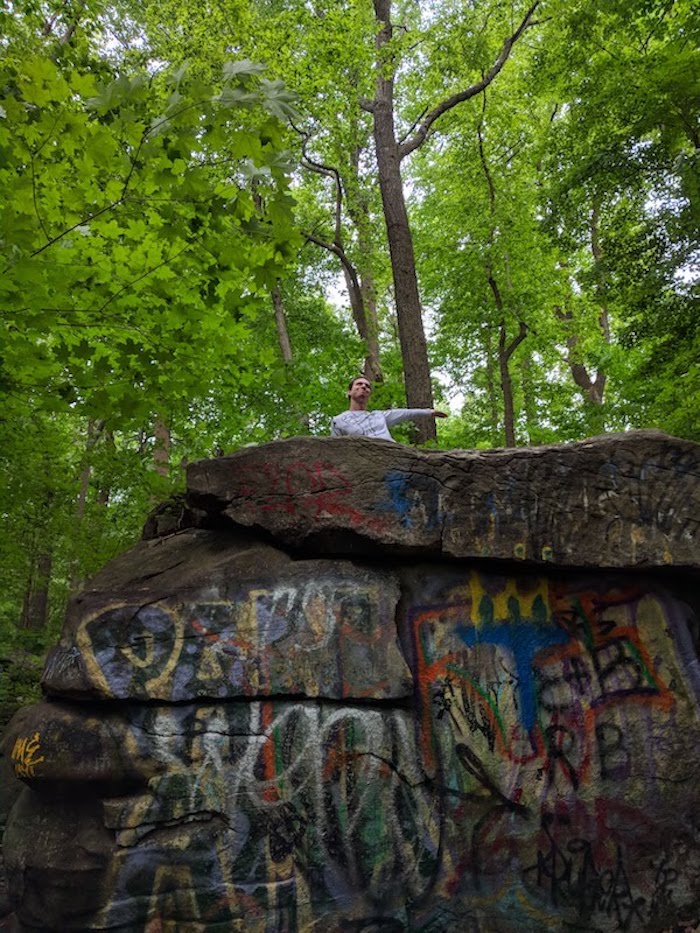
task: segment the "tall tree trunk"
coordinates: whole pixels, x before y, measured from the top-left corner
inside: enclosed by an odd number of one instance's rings
[[[500,409],[495,378],[495,366],[492,328],[486,327],[486,348],[487,356],[486,371],[487,387],[489,404],[490,426],[491,445],[495,447],[499,446],[501,441],[500,434]]]
[[[101,505],[106,506],[109,501],[111,493],[111,478],[109,481],[100,485],[97,495],[97,502]],[[104,437],[104,443],[108,450],[113,460],[116,458],[116,446],[114,434],[111,430],[106,430]]]
[[[76,506],[76,518],[80,524],[84,516],[92,470],[91,455],[105,428],[105,420],[89,420],[87,427],[87,436],[85,446],[85,452],[83,458],[83,465],[81,470],[78,500]]]
[[[568,309],[555,308],[555,312],[560,321],[570,326],[566,340],[568,352],[568,364],[575,384],[581,391],[586,406],[588,427],[593,433],[601,433],[605,431],[605,423],[603,406],[607,377],[606,373],[601,367],[593,376],[581,359],[579,351],[580,338],[573,330],[573,313]],[[590,218],[590,243],[594,264],[596,282],[595,291],[599,307],[598,325],[605,343],[610,344],[612,340],[609,319],[609,311],[606,298],[606,285],[604,271],[602,267],[603,251],[600,243],[599,224],[599,205],[596,200],[592,206]]]
[[[521,321],[518,335],[508,342],[505,320],[502,319],[499,325],[499,335],[498,356],[501,386],[503,396],[504,416],[504,427],[506,447],[516,447],[514,408],[511,377],[509,363],[515,350],[526,336],[527,332],[526,326]]]
[[[506,38],[496,59],[479,81],[443,100],[429,110],[411,138],[398,142],[396,138],[394,115],[394,87],[395,65],[392,60],[394,52],[390,45],[392,37],[391,0],[374,0],[375,15],[378,25],[376,40],[376,87],[374,100],[362,104],[372,115],[378,174],[391,260],[407,397],[410,407],[433,407],[432,388],[416,273],[413,245],[404,196],[400,166],[401,159],[420,147],[428,137],[435,122],[451,109],[483,92],[498,75],[508,59],[514,46],[528,29],[536,24],[532,18],[541,0],[535,0],[511,35]],[[431,420],[421,431],[422,439],[435,438],[435,425]]]
[[[92,471],[92,465],[91,458],[93,450],[99,439],[105,427],[105,420],[88,420],[87,435],[82,467],[79,479],[79,488],[75,519],[78,529],[82,525],[86,508]],[[72,593],[80,586],[79,559],[74,558],[71,565],[69,585]]]
[[[288,334],[286,313],[279,280],[272,292],[273,304],[280,351],[285,365],[290,365],[294,362],[294,357],[290,339]],[[296,419],[307,432],[310,426],[310,421],[309,414],[296,409],[295,413]]]
[[[501,387],[503,398],[505,443],[507,447],[515,447],[514,406],[512,392],[512,383],[508,363],[509,358],[506,349],[506,336],[505,322],[501,321],[499,328],[499,349],[498,356]]]
[[[522,357],[520,365],[521,373],[521,379],[523,390],[523,404],[525,415],[527,431],[528,444],[533,444],[533,439],[538,423],[537,410],[535,402],[535,394],[531,369],[532,363],[531,356],[525,352]]]
[[[380,360],[380,353],[378,333],[378,323],[376,291],[372,275],[369,271],[361,278],[361,288],[367,320],[368,329],[366,342],[367,346],[367,352],[364,369],[365,376],[374,382],[382,382],[384,378]]]
[[[394,85],[393,72],[388,72],[385,51],[392,38],[391,11],[391,0],[374,0],[375,13],[380,27],[376,38],[377,60],[376,95],[372,105],[374,135],[379,181],[391,260],[399,335],[404,369],[407,404],[412,408],[434,408],[429,365],[416,272],[414,252],[401,176],[399,144],[396,138],[394,120]],[[418,428],[417,437],[419,442],[437,438],[433,419],[425,419]]]
[[[51,548],[44,544],[37,555],[32,557],[29,574],[24,596],[20,624],[22,628],[40,631],[44,629],[48,622],[49,594],[53,556]]]
[[[594,201],[591,212],[590,224],[591,238],[591,249],[596,267],[596,290],[600,306],[599,325],[606,343],[611,344],[611,336],[609,318],[609,312],[606,297],[606,279],[604,270],[602,266],[603,252],[600,242],[599,225],[599,203]],[[604,387],[604,381],[600,390],[601,404]]]
[[[162,476],[167,477],[169,472],[169,466],[171,439],[169,426],[160,414],[156,419],[154,431],[155,435],[155,441],[153,453],[153,458],[156,472]]]
[[[500,320],[499,331],[498,357],[501,389],[503,398],[504,426],[506,447],[516,447],[515,434],[515,421],[512,382],[509,365],[511,356],[527,334],[526,325],[520,320],[518,335],[508,343],[503,299],[489,258],[486,271],[489,285]],[[496,190],[485,152],[483,137],[483,115],[486,105],[486,93],[484,90],[482,116],[477,130],[480,159],[489,191],[489,204],[490,226],[488,240],[489,251],[494,245],[495,233]]]
[[[379,332],[376,292],[373,270],[371,238],[369,234],[370,222],[370,213],[366,193],[363,189],[360,178],[360,167],[361,147],[357,144],[353,150],[351,162],[352,170],[352,188],[356,194],[347,196],[347,206],[348,214],[354,225],[357,233],[358,254],[363,260],[359,271],[360,289],[365,318],[367,354],[365,360],[364,375],[374,382],[383,382],[383,374],[380,361]]]
[[[568,353],[567,358],[572,377],[576,385],[581,391],[585,401],[588,405],[600,407],[603,403],[603,394],[607,378],[605,373],[601,370],[596,373],[595,378],[592,377],[584,363],[580,362],[578,348],[580,339],[578,335],[570,331],[566,338]],[[563,322],[569,324],[573,323],[573,314],[570,310],[555,309],[558,318]]]
[[[280,288],[279,281],[278,281],[272,291],[272,298],[275,316],[275,320],[280,350],[284,363],[289,365],[293,360],[293,353],[287,327],[286,314]]]

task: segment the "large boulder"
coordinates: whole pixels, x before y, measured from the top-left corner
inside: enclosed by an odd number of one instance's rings
[[[521,560],[567,567],[643,568],[670,565],[700,568],[697,538],[700,515],[700,447],[655,431],[638,431],[599,437],[574,444],[482,451],[420,451],[390,442],[363,438],[301,438],[244,450],[231,456],[192,464],[188,469],[188,503],[245,527],[265,530],[280,542],[296,547],[322,548],[325,553],[347,553],[353,545],[362,551],[455,558]]]
[[[45,701],[24,714],[10,757],[25,789],[10,813],[5,841],[12,902],[24,930],[203,931],[419,930],[442,931],[598,930],[665,931],[700,919],[700,676],[697,595],[700,447],[655,433],[640,432],[564,446],[520,451],[427,453],[366,439],[296,439],[258,447],[190,467],[187,503],[177,503],[177,522],[150,521],[148,538],[104,569],[71,604],[61,638],[44,669]]]

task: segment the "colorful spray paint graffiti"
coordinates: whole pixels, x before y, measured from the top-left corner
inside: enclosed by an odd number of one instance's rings
[[[244,587],[231,597],[209,598],[196,594],[187,602],[161,601],[145,604],[116,604],[82,620],[75,637],[89,678],[103,696],[161,699],[176,701],[206,697],[289,695],[366,698],[408,695],[411,676],[398,650],[393,620],[398,594],[397,582],[388,575],[364,573],[330,576],[316,563],[310,579]]]
[[[37,776],[37,768],[45,759],[44,755],[39,755],[40,749],[40,735],[38,731],[31,736],[24,736],[17,738],[12,749],[11,756],[16,776],[22,778],[33,778]]]
[[[540,924],[543,905],[549,910],[548,923],[580,923],[587,929],[652,930],[660,898],[683,908],[697,902],[700,860],[696,826],[679,814],[669,819],[674,831],[660,843],[656,818],[678,798],[696,800],[693,775],[696,766],[678,723],[685,722],[697,739],[697,691],[689,676],[694,655],[685,623],[683,606],[640,585],[502,577],[472,572],[464,580],[434,581],[435,603],[409,611],[418,695],[422,758],[447,802],[444,843],[452,858],[445,861],[439,886],[443,898],[463,898],[474,909],[493,911],[494,902],[519,904],[520,924]],[[687,856],[692,850],[696,866],[689,871]]]
[[[405,713],[271,702],[176,709],[161,707],[131,723],[134,736],[157,758],[164,772],[151,780],[147,793],[105,801],[105,823],[116,832],[118,851],[113,868],[113,890],[104,925],[137,929],[152,921],[204,924],[203,928],[262,930],[309,930],[325,912],[348,923],[371,916],[389,918],[425,890],[433,875],[439,847],[439,820],[416,757],[411,714]],[[179,894],[164,898],[161,893],[177,879],[188,882]],[[158,736],[154,747],[146,737]]]
[[[280,464],[270,463],[256,464],[255,469],[242,465],[236,473],[235,492],[227,506],[236,520],[248,524],[256,520],[265,526],[271,521],[278,532],[288,525],[296,530],[302,525],[318,530],[328,524],[336,530],[340,527],[368,535],[376,540],[421,540],[425,543],[438,541],[446,516],[442,503],[444,491],[441,482],[429,473],[390,469],[383,476],[374,477],[359,497],[356,482],[331,462],[317,459],[310,461],[291,461]]]
[[[89,848],[91,880],[75,914],[63,895],[59,928],[155,931],[247,930],[256,933],[305,933],[314,929],[435,933],[565,930],[647,933],[700,917],[700,815],[696,750],[699,743],[697,656],[688,634],[689,607],[658,586],[626,578],[507,575],[426,564],[376,572],[351,571],[242,587],[218,600],[140,607],[108,607],[81,626],[79,649],[111,693],[131,698],[99,712],[55,709],[55,727],[44,710],[40,747],[17,746],[20,766],[34,766],[32,793],[70,778],[65,749],[72,728],[106,734],[90,746],[100,766],[82,765],[71,800],[93,779],[88,840],[101,840],[101,863]],[[396,646],[397,634],[405,655],[392,677],[411,669],[413,691],[384,695],[376,688],[388,665],[362,660]],[[61,865],[68,830],[47,818],[48,805],[39,814],[44,845]],[[21,886],[32,880],[31,813],[26,824],[7,830],[26,841],[16,869]],[[300,690],[325,690],[319,698],[253,694],[289,684],[293,674]],[[340,671],[335,655],[357,650],[353,665]],[[223,682],[231,693],[201,701]],[[35,902],[46,912],[49,895],[43,886]],[[168,702],[154,702],[153,692],[164,687]],[[304,651],[320,661],[304,668]]]
[[[302,519],[313,524],[329,519],[340,521],[351,528],[362,527],[380,534],[389,524],[386,517],[353,504],[353,482],[337,465],[327,461],[317,459],[312,461],[294,460],[282,464],[262,463],[253,468],[241,467],[236,476],[236,510],[240,507],[239,497],[243,499],[244,509],[253,518],[257,512],[263,515],[285,515],[292,519]]]

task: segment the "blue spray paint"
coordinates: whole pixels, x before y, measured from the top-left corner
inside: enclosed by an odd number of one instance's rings
[[[461,624],[457,628],[458,635],[468,646],[473,647],[479,644],[491,644],[504,648],[512,654],[516,668],[522,721],[525,728],[530,731],[534,728],[536,717],[536,684],[533,668],[533,660],[541,650],[570,641],[570,635],[561,629],[543,624],[534,605],[534,619],[524,620],[520,617],[519,607],[515,599],[509,599],[510,619],[493,622],[493,603],[488,596],[481,600],[480,610],[484,622],[478,626]]]

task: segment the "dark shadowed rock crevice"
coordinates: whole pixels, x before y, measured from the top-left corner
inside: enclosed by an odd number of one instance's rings
[[[654,432],[634,432],[565,446],[513,451],[429,453],[366,439],[298,439],[266,445],[190,467],[187,498],[155,510],[140,544],[111,563],[70,603],[61,637],[43,672],[47,699],[24,714],[4,744],[22,793],[12,807],[5,840],[12,904],[25,930],[198,931],[422,930],[491,932],[528,930],[665,931],[700,918],[700,675],[697,601],[698,447]]]

